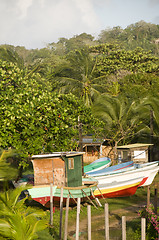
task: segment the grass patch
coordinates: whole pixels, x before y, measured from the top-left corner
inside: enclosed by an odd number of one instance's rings
[[[92,206],[91,208],[92,228],[92,240],[99,239],[104,239],[105,234],[104,229],[104,205],[106,201],[109,204],[110,220],[110,239],[117,239],[115,240],[121,239],[121,217],[126,215],[127,223],[127,239],[132,240],[136,240],[141,239],[140,230],[141,220],[137,213],[137,207],[145,205],[147,200],[147,188],[142,187],[136,190],[135,195],[129,197],[106,199],[100,199],[101,204],[102,202],[102,207],[98,207],[98,209]],[[60,210],[57,207],[53,216],[53,229],[49,225],[48,228],[38,234],[38,240],[51,239],[58,239],[59,237]],[[87,208],[88,202],[81,204],[80,223],[80,233],[81,239],[88,239],[87,232]],[[70,207],[69,212],[68,226],[71,227],[71,231],[70,236],[72,236],[75,234],[76,218],[76,212],[77,208],[76,206]],[[151,191],[151,200],[153,203],[155,184],[152,184],[150,189]],[[47,216],[48,224],[50,221],[50,210],[44,210],[47,212]],[[65,211],[64,207],[63,214],[63,235],[64,233]],[[154,182],[159,182],[159,175],[157,175]],[[71,237],[70,239],[75,239],[75,237]],[[117,223],[114,227],[113,223]],[[83,221],[83,227],[81,225]]]

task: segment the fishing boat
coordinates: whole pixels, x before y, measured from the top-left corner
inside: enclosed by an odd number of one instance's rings
[[[97,171],[102,169],[107,168],[111,165],[111,159],[107,157],[102,157],[104,158],[100,158],[96,160],[88,165],[84,166],[84,173],[87,174]]]
[[[128,182],[141,176],[142,180],[138,185],[139,186],[135,185],[136,187],[147,186],[151,184],[154,178],[158,172],[159,170],[159,166],[151,166],[153,165],[139,169],[131,170],[120,173],[112,173],[108,175],[98,176],[94,177],[98,182],[98,186],[97,186],[101,191],[101,188],[105,190],[107,190],[109,184],[113,186],[115,186],[113,185],[119,183],[122,181],[125,185],[122,186],[128,186]],[[124,191],[123,190],[121,195],[124,196],[124,194],[128,194]],[[112,191],[111,194],[113,193],[113,188],[110,190]],[[96,195],[96,189],[94,194]],[[109,196],[107,193],[107,197]]]
[[[112,172],[116,172],[124,170],[133,169],[135,168],[134,165],[133,161],[128,161],[130,162],[126,162],[112,166],[106,168],[100,169],[95,169],[94,171],[90,172],[86,172],[87,175],[90,176],[104,175],[109,174]]]
[[[33,164],[34,172],[34,186],[28,189],[28,192],[31,198],[45,206],[48,207],[50,203],[50,195],[53,195],[54,204],[58,205],[61,197],[61,192],[64,194],[62,195],[64,205],[68,195],[70,199],[70,203],[76,203],[77,198],[81,198],[81,202],[84,201],[90,197],[97,186],[97,180],[93,179],[89,177],[84,178],[82,175],[82,162],[83,152],[56,152],[49,154],[33,155],[31,160]]]
[[[94,177],[103,176],[113,174],[128,172],[130,171],[137,170],[139,171],[145,169],[150,169],[158,166],[158,161],[151,162],[147,163],[139,164],[135,164],[131,161],[129,162],[120,164],[112,166],[106,169],[98,170],[91,173],[91,172],[86,174],[89,175],[87,176]]]
[[[137,177],[139,178],[136,178],[124,181],[114,181],[110,183],[102,182],[101,181],[98,185],[98,187],[94,192],[94,196],[98,198],[104,197],[107,198],[123,197],[130,196],[135,194],[138,187],[143,184],[146,180],[146,178],[141,177]]]
[[[82,184],[84,184],[82,186],[74,187],[66,187],[52,186],[46,185],[34,186],[30,189],[28,189],[28,192],[32,199],[38,202],[44,206],[47,207],[51,206],[50,205],[50,193],[52,190],[54,205],[58,206],[60,201],[61,193],[61,189],[63,192],[63,203],[65,206],[67,197],[69,196],[70,202],[70,204],[76,204],[77,200],[77,198],[81,198],[81,202],[83,202],[87,200],[92,196],[92,192],[94,192],[97,187],[97,181],[90,178],[83,178]]]

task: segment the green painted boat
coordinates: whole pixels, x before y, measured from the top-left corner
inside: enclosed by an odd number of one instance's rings
[[[53,200],[55,205],[59,205],[61,194],[61,189],[63,188],[63,201],[65,205],[66,201],[66,200],[69,195],[70,200],[70,204],[76,204],[77,200],[77,198],[81,198],[81,202],[82,202],[89,198],[95,190],[97,187],[98,182],[95,179],[91,178],[83,178],[82,181],[83,185],[81,186],[75,187],[58,187],[54,185],[49,185],[33,186],[32,188],[28,189],[29,194],[32,199],[40,203],[44,206],[49,207],[50,202],[50,198],[51,192],[52,191]]]

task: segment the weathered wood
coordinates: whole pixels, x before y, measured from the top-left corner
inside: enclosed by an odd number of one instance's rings
[[[86,196],[88,195],[83,191],[83,188],[82,191],[87,198],[93,205],[97,210],[98,208],[96,206],[89,197],[90,196]]]
[[[105,240],[109,240],[109,214],[108,203],[105,203]]]
[[[77,201],[77,210],[76,223],[76,240],[79,240],[79,225],[80,211],[80,198],[78,198]]]
[[[157,187],[155,187],[154,192],[154,211],[156,215],[157,213],[158,198],[157,195],[158,195],[158,191]]]
[[[101,195],[104,200],[106,201],[106,200],[101,191],[99,187],[98,189],[98,185],[97,188]]]
[[[91,240],[91,207],[89,204],[87,207],[87,216],[88,230],[88,240]]]
[[[67,240],[68,228],[68,219],[69,205],[69,195],[67,196],[66,207],[65,219],[65,223],[64,234],[64,240]]]
[[[51,182],[50,187],[50,225],[53,226],[53,194],[52,189],[53,185]]]
[[[63,209],[63,188],[61,188],[61,192],[60,201],[60,222],[59,235],[59,239],[61,240],[62,238],[62,223]]]
[[[99,199],[95,197],[92,189],[91,188],[91,193],[93,198],[94,198],[96,202],[99,207],[102,207],[102,205],[99,200]]]
[[[77,204],[77,203],[76,199],[75,199],[70,191],[71,190],[68,190],[70,195],[76,204]],[[81,211],[83,212],[82,208]]]
[[[146,219],[145,218],[141,218],[141,240],[145,240],[146,238]]]
[[[122,240],[126,240],[126,217],[124,216],[122,216]]]
[[[147,186],[147,206],[151,205],[150,204],[150,186],[151,185]]]

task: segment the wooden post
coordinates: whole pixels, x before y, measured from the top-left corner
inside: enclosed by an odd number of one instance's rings
[[[126,217],[124,216],[122,216],[122,240],[126,240]]]
[[[98,206],[101,207],[102,207],[102,205],[99,200],[99,199],[95,197],[92,189],[91,190],[92,196],[95,200]]]
[[[141,240],[145,240],[146,238],[146,219],[145,218],[141,218]]]
[[[87,207],[87,216],[88,230],[88,240],[91,240],[91,207],[89,204]]]
[[[158,191],[157,187],[155,187],[154,192],[154,211],[156,215],[157,213],[157,206],[158,204],[157,205],[158,199],[157,194],[158,196]]]
[[[105,240],[109,240],[109,214],[108,203],[105,203]]]
[[[59,239],[61,240],[62,238],[62,222],[63,208],[63,188],[61,188],[61,192],[60,201],[60,224],[59,235]]]
[[[84,191],[82,188],[81,190],[90,202],[91,203],[92,203],[95,208],[98,209],[91,199],[89,197]]]
[[[66,207],[65,220],[65,225],[64,236],[64,240],[67,240],[68,228],[68,219],[69,205],[69,195],[67,196]]]
[[[79,224],[80,210],[80,198],[78,198],[77,201],[77,211],[76,224],[76,240],[79,240]]]
[[[150,204],[150,186],[151,185],[147,186],[147,206],[151,205]]]
[[[53,226],[53,196],[52,189],[53,185],[51,182],[50,187],[50,225]]]

